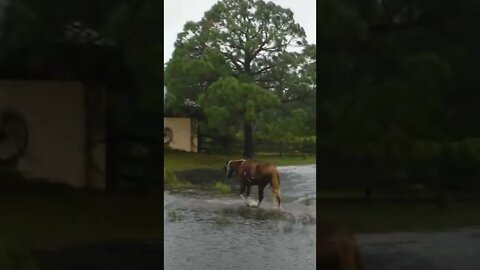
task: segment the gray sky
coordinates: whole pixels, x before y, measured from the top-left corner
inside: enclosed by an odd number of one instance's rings
[[[219,0],[164,0],[164,63],[168,62],[174,50],[174,43],[176,40],[177,36],[183,29],[184,24],[188,21],[198,21],[203,17],[204,13],[210,9]],[[271,0],[276,4],[292,10],[294,14],[295,21],[303,27],[306,33],[306,38],[309,43],[316,43],[316,0]]]

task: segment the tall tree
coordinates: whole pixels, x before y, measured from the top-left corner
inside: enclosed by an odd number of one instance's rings
[[[200,105],[212,125],[219,127],[226,124],[233,129],[239,123],[243,126],[244,142],[244,156],[250,159],[254,154],[254,124],[260,113],[278,103],[282,105],[301,100],[307,100],[315,97],[315,73],[311,71],[316,58],[312,51],[312,46],[308,46],[303,28],[295,22],[292,11],[272,3],[259,0],[223,0],[214,5],[199,22],[188,22],[185,26],[183,32],[178,35],[173,56],[167,65],[165,76],[166,86],[181,106],[186,101],[194,102]],[[228,98],[222,99],[222,94]]]

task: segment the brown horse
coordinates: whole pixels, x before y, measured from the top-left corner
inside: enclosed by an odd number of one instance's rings
[[[354,236],[349,230],[338,225],[328,224],[319,224],[317,227],[317,269],[342,270],[364,270],[364,263],[360,253],[358,245]]]
[[[263,197],[264,188],[269,184],[271,185],[272,189],[274,204],[277,200],[277,207],[281,209],[281,202],[280,179],[276,166],[270,163],[261,163],[251,160],[240,159],[238,160],[231,160],[226,163],[225,170],[227,178],[231,178],[235,172],[240,182],[240,197],[250,206],[255,206],[248,203],[248,198],[250,194],[251,186],[258,185],[258,203],[255,207],[260,207]]]

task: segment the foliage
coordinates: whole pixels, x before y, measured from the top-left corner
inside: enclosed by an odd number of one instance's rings
[[[168,209],[168,217],[169,221],[175,222],[177,221],[181,221],[184,217],[185,216],[173,209]]]
[[[480,134],[480,127],[472,117],[479,109],[470,101],[477,100],[480,96],[470,89],[478,84],[478,79],[468,75],[479,67],[467,63],[466,59],[478,59],[474,46],[479,43],[480,39],[469,34],[467,28],[480,24],[474,13],[480,10],[480,5],[474,1],[464,1],[460,4],[452,0],[438,1],[342,1],[322,0],[319,4],[318,29],[320,34],[318,73],[320,77],[319,110],[320,140],[328,145],[333,151],[352,156],[363,157],[369,156],[414,159],[418,157],[435,158],[443,146],[462,142],[465,138],[477,138]],[[441,24],[437,19],[445,16]]]
[[[295,140],[296,136],[300,136],[305,133],[305,123],[307,116],[306,111],[299,109],[297,109],[290,112],[290,116],[283,117],[279,118],[275,121],[270,122],[267,126],[268,132],[273,141],[286,142],[292,142]]]
[[[223,194],[227,194],[231,193],[231,189],[229,185],[221,181],[218,181],[213,184],[213,188],[219,192]]]
[[[175,189],[187,187],[191,186],[192,185],[188,182],[180,180],[177,178],[174,172],[169,170],[164,166],[164,189]]]
[[[208,118],[208,127],[223,135],[234,136],[243,126],[245,142],[245,152],[251,152],[254,134],[253,127],[261,129],[262,121],[257,121],[265,114],[271,114],[279,110],[278,105],[287,108],[292,103],[301,103],[315,96],[316,83],[315,54],[315,46],[306,43],[304,30],[294,21],[292,12],[273,3],[260,0],[223,0],[214,5],[199,22],[189,22],[185,24],[183,32],[178,35],[172,59],[168,63],[165,70],[165,83],[171,95],[168,104],[177,103],[174,107],[191,106],[199,106]],[[284,118],[289,117],[288,110],[283,110]]]
[[[163,105],[162,98],[163,100],[162,92],[163,88],[162,73],[164,68],[162,60],[163,46],[163,40],[161,36],[157,31],[162,24],[161,12],[162,8],[162,2],[151,0],[146,0],[137,2],[123,1],[111,7],[106,17],[104,24],[101,25],[100,31],[112,39],[123,48],[123,57],[135,79],[135,84],[139,92],[136,106],[147,112],[159,112],[159,108]]]
[[[199,103],[204,109],[204,111],[209,119],[208,126],[218,128],[219,135],[225,132],[228,134],[232,134],[238,129],[238,125],[244,122],[254,122],[256,117],[256,112],[262,109],[275,106],[279,104],[278,98],[272,93],[254,84],[241,82],[235,78],[231,77],[219,79],[214,83],[203,93],[199,97]]]

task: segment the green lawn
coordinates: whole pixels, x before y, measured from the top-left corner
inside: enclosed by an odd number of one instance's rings
[[[19,257],[16,261],[28,261],[28,255],[25,251],[38,247],[58,246],[67,243],[95,242],[104,241],[117,241],[137,239],[163,238],[163,200],[159,198],[117,195],[93,194],[67,191],[61,194],[36,195],[32,194],[16,195],[3,195],[0,199],[0,246],[0,269],[18,269],[11,266],[13,258],[6,256],[7,251],[15,250]]]
[[[423,231],[442,230],[463,227],[480,226],[480,214],[478,210],[480,206],[480,202],[471,202],[467,203],[452,203],[448,204],[448,208],[442,210],[432,203],[401,204],[383,203],[379,203],[371,208],[369,208],[364,204],[330,204],[320,205],[317,209],[317,222],[326,221],[337,221],[346,224],[358,233],[384,232],[399,231]]]
[[[164,165],[168,170],[173,171],[201,168],[222,168],[228,160],[243,158],[241,155],[223,155],[199,153],[168,152],[164,152]],[[281,157],[277,155],[264,155],[266,154],[257,156],[255,159],[259,161],[266,161],[274,163],[278,166],[297,165],[315,164],[316,160],[315,156],[308,156],[305,158],[301,156],[287,156]]]

